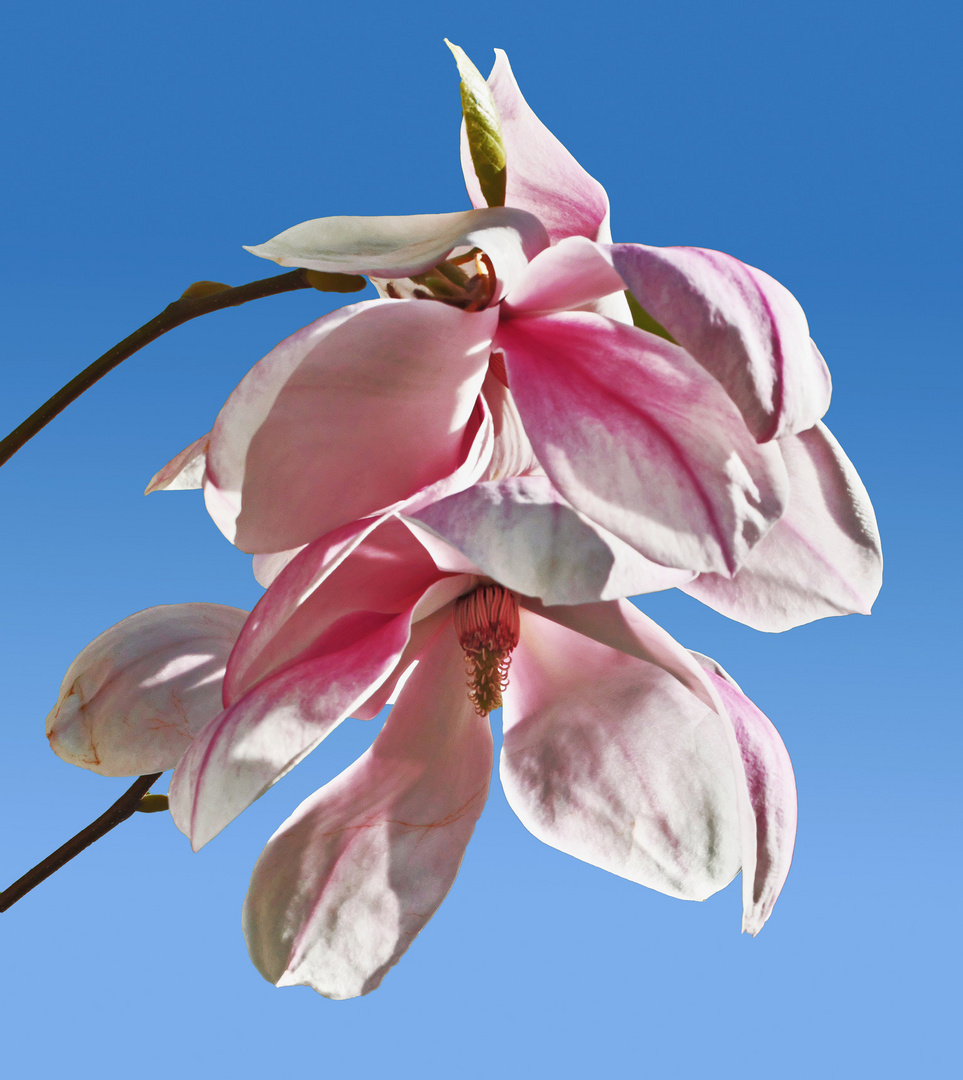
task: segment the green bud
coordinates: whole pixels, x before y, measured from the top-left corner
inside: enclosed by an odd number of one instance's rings
[[[164,794],[146,794],[141,799],[136,808],[137,811],[145,813],[155,813],[169,810],[169,804],[168,795]]]
[[[678,344],[665,328],[652,317],[640,304],[630,290],[625,290],[625,295],[628,303],[634,326],[663,338],[673,344]]]
[[[445,42],[454,56],[461,78],[461,100],[472,162],[483,194],[489,206],[504,206],[506,189],[506,154],[497,109],[488,84],[464,51],[446,38]]]
[[[349,293],[359,291],[365,288],[368,283],[365,277],[358,275],[339,273],[325,272],[309,269],[305,269],[305,278],[312,287],[323,292]]]
[[[232,286],[219,282],[202,280],[192,283],[181,295],[181,299],[202,298],[230,289]]]

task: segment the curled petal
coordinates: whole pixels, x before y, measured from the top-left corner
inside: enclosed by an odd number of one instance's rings
[[[571,154],[541,122],[523,97],[514,78],[507,56],[502,50],[496,49],[496,60],[488,81],[498,112],[506,157],[506,206],[517,207],[537,216],[544,225],[553,243],[567,236],[581,235],[593,240],[609,241],[609,204],[604,188],[582,168]],[[474,172],[466,134],[463,125],[461,147],[462,166],[469,197],[475,207],[487,205]]]
[[[699,654],[693,654],[709,674],[724,704],[740,749],[746,782],[754,817],[753,841],[756,855],[754,874],[744,873],[743,888],[744,909],[742,930],[756,935],[768,918],[788,875],[793,853],[797,819],[796,787],[791,762],[780,736],[770,721],[743,693],[727,673],[712,660]]]
[[[45,729],[52,748],[62,759],[107,776],[139,775],[173,768],[205,724],[220,713],[222,685],[226,662],[248,612],[218,604],[191,603],[154,607],[131,616],[106,631],[80,653],[65,674],[57,704],[48,717]]]
[[[726,885],[739,870],[741,854],[739,815],[725,718],[706,707],[661,668],[605,646],[523,610],[521,640],[513,655],[510,686],[505,695],[501,778],[510,804],[525,826],[541,840],[580,859],[671,896],[700,901]]]
[[[494,438],[491,456],[483,478],[487,480],[494,480],[541,471],[511,394],[503,380],[503,373],[497,374],[490,368],[483,384],[482,396],[491,412]],[[503,359],[499,354],[498,361],[503,364]]]
[[[252,369],[227,400],[212,431],[205,494],[209,512],[228,539],[247,552],[277,552],[307,543],[343,524],[385,508],[454,472],[463,463],[482,419],[476,404],[488,363],[495,310],[472,313],[426,301],[370,301],[336,311],[287,339]]]
[[[409,499],[399,503],[395,509],[414,509],[443,497],[448,493],[467,487],[490,471],[493,452],[496,447],[505,445],[504,437],[498,444],[492,417],[486,399],[482,395],[477,404],[477,410],[481,420],[463,460],[452,473],[417,493]],[[255,579],[265,588],[269,587],[307,545],[301,545],[288,550],[254,555],[252,560]],[[371,518],[349,524],[347,536],[358,536],[388,518],[394,509]],[[469,435],[474,425],[470,424],[465,435]],[[490,379],[486,375],[486,385]]]
[[[304,757],[344,719],[363,707],[386,681],[392,681],[409,642],[411,623],[443,607],[464,587],[463,578],[442,573],[404,525],[394,519],[383,522],[358,522],[309,545],[282,573],[252,613],[231,656],[224,686],[225,711],[209,724],[175,772],[171,787],[171,809],[176,825],[190,837],[195,849],[203,845]]]
[[[723,388],[682,349],[647,332],[588,313],[569,313],[509,320],[499,327],[496,346],[504,351],[509,384],[539,462],[569,503],[659,565],[732,574],[785,509],[786,471],[777,447],[757,445]]]
[[[329,217],[308,221],[290,228],[264,244],[245,248],[252,253],[285,266],[298,266],[320,271],[371,275],[381,278],[406,277],[424,272],[448,257],[455,249],[479,247],[491,258],[503,287],[509,287],[530,259],[550,243],[542,223],[524,208],[496,207],[442,214],[375,217]]]
[[[449,620],[416,668],[369,752],[300,806],[271,839],[255,866],[243,913],[243,928],[252,960],[267,980],[278,985],[308,985],[329,998],[344,999],[373,991],[431,917],[451,887],[487,795],[492,761],[492,738],[487,720],[476,715],[465,693],[463,659]]]
[[[828,429],[821,422],[808,431],[779,440],[789,477],[789,501],[784,515],[751,552],[733,579],[707,573],[682,586],[684,591],[731,618],[763,631],[781,631],[819,618],[856,612],[868,614],[881,585],[882,557],[876,519],[867,493],[854,467]]]
[[[209,432],[198,439],[178,454],[166,465],[154,475],[145,490],[144,495],[160,490],[183,490],[198,489],[203,486],[206,463],[206,456],[210,440]]]
[[[744,416],[746,424],[760,442],[810,428],[828,409],[831,391],[830,376],[824,360],[811,341],[805,313],[790,292],[767,274],[718,251],[683,247],[657,248],[634,244],[614,244],[611,249],[613,264],[647,313],[661,325],[724,386]]]
[[[376,690],[395,668],[408,640],[411,611],[363,624],[353,641],[345,633],[340,648],[306,660],[265,679],[209,723],[181,760],[174,773],[170,788],[170,809],[177,827],[188,836],[197,851],[301,760]]]
[[[645,558],[623,541],[575,511],[542,475],[478,484],[418,511],[413,517],[465,555],[478,570],[516,592],[539,598],[547,604],[579,604],[661,590],[685,583],[692,578],[692,572],[664,567]]]
[[[503,317],[513,317],[581,308],[615,293],[623,305],[625,285],[619,273],[613,266],[609,246],[596,244],[580,235],[560,240],[557,245],[537,255],[506,298]]]
[[[362,520],[340,528],[312,543],[288,565],[254,609],[232,653],[224,684],[224,704],[232,704],[260,681],[306,659],[340,651],[365,633],[406,612],[410,613],[424,592],[444,575],[406,527],[394,518]]]

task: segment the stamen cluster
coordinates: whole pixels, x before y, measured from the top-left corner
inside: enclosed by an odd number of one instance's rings
[[[457,599],[454,610],[454,627],[460,643],[465,652],[469,697],[479,715],[485,716],[502,705],[502,694],[507,687],[511,653],[518,643],[520,630],[519,608],[517,596],[500,585],[486,584]]]
[[[479,311],[489,306],[494,298],[497,281],[494,267],[488,255],[478,249],[474,249],[468,253],[443,261],[426,273],[413,276],[409,279],[419,287],[412,292],[413,298],[437,300],[470,312]]]

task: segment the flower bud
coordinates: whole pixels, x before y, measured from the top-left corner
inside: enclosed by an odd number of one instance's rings
[[[228,290],[232,286],[219,282],[203,280],[192,283],[181,295],[180,299],[198,299],[203,298]]]
[[[167,794],[147,794],[142,797],[135,810],[144,813],[152,813],[163,812],[169,810],[169,799]]]
[[[306,269],[303,274],[311,287],[323,292],[349,293],[360,291],[366,287],[368,283],[366,278],[360,275],[319,271],[311,269]]]
[[[52,749],[66,761],[108,776],[141,775],[174,767],[202,727],[222,711],[221,689],[227,660],[248,613],[238,609],[214,604],[195,603],[156,607],[135,614],[106,631],[80,653],[65,675],[57,704],[48,717],[46,729]]]

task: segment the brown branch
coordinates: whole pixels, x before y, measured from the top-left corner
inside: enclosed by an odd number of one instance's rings
[[[127,819],[138,809],[142,799],[161,773],[140,776],[129,789],[103,814],[6,889],[0,895],[0,912],[4,912],[18,900],[82,851]]]
[[[63,387],[4,439],[0,443],[0,466],[4,463],[68,405],[106,374],[140,349],[170,330],[201,315],[253,300],[313,286],[305,270],[298,269],[289,273],[273,276],[233,288],[227,286],[206,295],[189,295],[192,290],[166,307],[160,314],[109,350]]]

